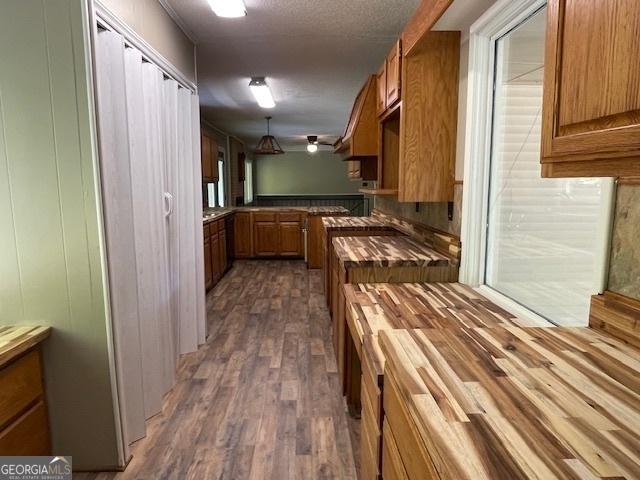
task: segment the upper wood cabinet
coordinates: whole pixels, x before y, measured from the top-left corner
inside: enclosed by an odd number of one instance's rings
[[[385,60],[380,69],[376,75],[376,83],[377,97],[376,101],[377,107],[377,111],[378,115],[383,114],[386,109],[387,101],[387,88],[386,84],[387,76],[386,67],[387,65]]]
[[[382,116],[390,107],[391,109],[400,98],[401,82],[401,43],[399,39],[393,47],[387,56],[376,76],[377,94],[377,115]]]
[[[389,53],[386,59],[386,107],[388,108],[392,106],[400,99],[401,77],[401,43],[399,39]]]
[[[460,49],[460,31],[434,31],[426,34],[415,44],[411,53],[402,58],[402,100],[398,135],[400,140],[395,140],[395,125],[390,124],[387,133],[386,155],[390,155],[394,144],[399,143],[398,174],[398,201],[403,202],[444,202],[453,201],[455,167]]]
[[[637,0],[583,0],[579,2],[563,0],[548,0],[542,132],[542,177],[598,176],[640,176],[640,4]]]
[[[356,157],[376,157],[378,148],[377,139],[377,107],[376,76],[373,75],[368,78],[366,83],[360,91],[357,96],[343,137],[336,142],[334,152],[346,154],[345,161]]]
[[[238,181],[240,182],[244,182],[246,178],[245,166],[246,164],[246,156],[244,152],[239,152],[237,162],[238,160]]]
[[[216,139],[204,129],[201,129],[201,154],[202,180],[205,182],[216,182],[219,180],[218,169],[218,145]]]
[[[201,155],[202,177],[203,181],[211,179],[213,174],[212,170],[211,153],[211,145],[208,137],[203,130],[201,133]]]

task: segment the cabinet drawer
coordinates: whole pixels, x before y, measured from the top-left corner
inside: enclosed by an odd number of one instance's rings
[[[361,448],[365,449],[366,448],[372,452],[377,464],[380,458],[380,450],[381,430],[377,420],[374,416],[371,406],[366,397],[362,397],[361,432]]]
[[[0,452],[4,455],[9,455],[18,456],[49,455],[51,450],[49,436],[48,421],[46,407],[43,401],[41,400],[6,428],[0,432]]]
[[[365,342],[363,343],[361,360],[362,370],[362,395],[367,397],[372,408],[372,412],[377,421],[378,426],[381,428],[382,424],[382,387],[379,383],[378,376],[374,370],[372,356],[375,354],[371,351],[373,347],[370,342],[377,342],[377,336],[375,337],[365,337]]]
[[[383,396],[385,418],[384,422],[389,425],[392,432],[405,469],[409,478],[419,478],[427,480],[435,480],[439,478],[415,426],[408,410],[401,397],[397,383],[389,371],[385,369]],[[383,440],[383,451],[387,442],[386,435]],[[384,473],[384,453],[383,455],[383,477]]]
[[[218,232],[219,232],[225,229],[225,220],[223,219],[217,221],[217,228]]]
[[[276,213],[274,212],[257,212],[253,213],[253,221],[256,222],[275,222],[276,220]]]
[[[385,419],[383,427],[382,475],[385,480],[406,480],[409,478],[402,462],[401,456],[393,434],[389,425]],[[425,478],[420,476],[414,478]]]
[[[42,378],[40,365],[39,350],[34,350],[0,370],[0,404],[0,428],[17,416],[42,395]]]
[[[360,480],[376,480],[380,478],[379,461],[379,452],[373,452],[368,444],[361,438],[360,467]],[[363,429],[362,435],[364,435],[364,424]]]
[[[210,234],[210,223],[209,223],[203,226],[203,236],[205,240],[209,238]]]
[[[301,214],[296,212],[284,212],[279,214],[279,221],[282,222],[300,222],[301,220]]]

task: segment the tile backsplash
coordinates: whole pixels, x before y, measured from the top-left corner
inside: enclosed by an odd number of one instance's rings
[[[611,246],[611,251],[608,284],[608,290],[640,300],[640,183],[637,184],[622,184],[618,186]]]
[[[375,208],[385,213],[392,215],[401,217],[411,221],[420,223],[445,232],[455,235],[459,237],[461,233],[461,223],[462,193],[463,187],[462,183],[455,183],[454,190],[453,219],[448,219],[448,203],[419,203],[417,212],[415,203],[401,203],[394,199],[380,196],[375,197]]]

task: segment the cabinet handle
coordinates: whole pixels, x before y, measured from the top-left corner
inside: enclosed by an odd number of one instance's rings
[[[173,196],[170,192],[166,192],[164,193],[165,213],[165,217],[169,217],[173,212]]]

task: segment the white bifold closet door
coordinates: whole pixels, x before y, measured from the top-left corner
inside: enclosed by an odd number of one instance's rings
[[[159,331],[159,344],[156,348],[160,358],[147,357],[150,364],[154,362],[160,367],[160,378],[153,376],[153,381],[159,383],[160,387],[154,389],[164,394],[174,385],[177,355],[175,350],[171,306],[169,268],[167,219],[171,212],[171,198],[166,195],[166,177],[164,151],[164,136],[163,93],[164,76],[158,67],[151,63],[146,62],[142,64],[143,82],[143,98],[147,133],[146,140],[147,146],[149,183],[153,192],[151,196],[153,202],[152,231],[152,239],[148,245],[153,251],[153,257],[158,260],[154,264],[158,282],[158,310],[157,325],[151,325]],[[155,396],[149,403],[145,402],[147,417],[160,411],[162,398]]]
[[[204,283],[197,285],[196,252],[200,250],[196,246],[196,201],[195,190],[201,184],[194,184],[194,144],[192,130],[192,93],[184,88],[178,88],[178,158],[176,202],[176,212],[178,219],[178,255],[179,261],[178,276],[180,280],[179,291],[180,337],[179,335],[180,353],[184,353],[195,350],[199,342],[198,311],[198,290]]]
[[[167,196],[170,200],[169,214],[166,218],[167,248],[169,275],[169,293],[171,313],[172,345],[172,351],[176,359],[181,352],[179,341],[180,298],[179,257],[178,243],[179,239],[178,210],[179,203],[178,194],[178,166],[179,162],[178,139],[178,83],[172,79],[165,79],[163,86],[163,137],[165,169],[165,189]]]
[[[140,342],[140,330],[137,280],[138,276],[131,172],[130,168],[132,144],[130,137],[125,81],[125,49],[123,37],[110,31],[102,31],[97,35],[96,49],[97,91],[100,133],[100,162],[105,233],[108,264],[109,290],[119,404],[124,439],[127,445],[145,435],[145,426],[142,361]]]
[[[158,67],[146,61],[138,50],[126,46],[122,35],[108,31],[100,31],[97,36],[96,57],[101,174],[117,385],[124,441],[126,446],[145,435],[145,420],[161,411],[163,395],[174,385],[177,358],[180,354],[195,351],[205,338],[203,251],[202,246],[201,196],[198,97],[165,76]]]
[[[195,246],[197,307],[196,311],[198,344],[205,343],[207,332],[204,268],[203,229],[201,218],[203,210],[202,197],[202,193],[199,187],[202,183],[201,167],[200,122],[200,116],[199,99],[198,95],[191,94],[191,118],[192,126],[191,130],[192,136],[193,153],[192,157],[193,167],[193,179],[191,183],[194,187],[193,193],[195,200],[194,206],[195,216],[194,221],[195,227]]]

